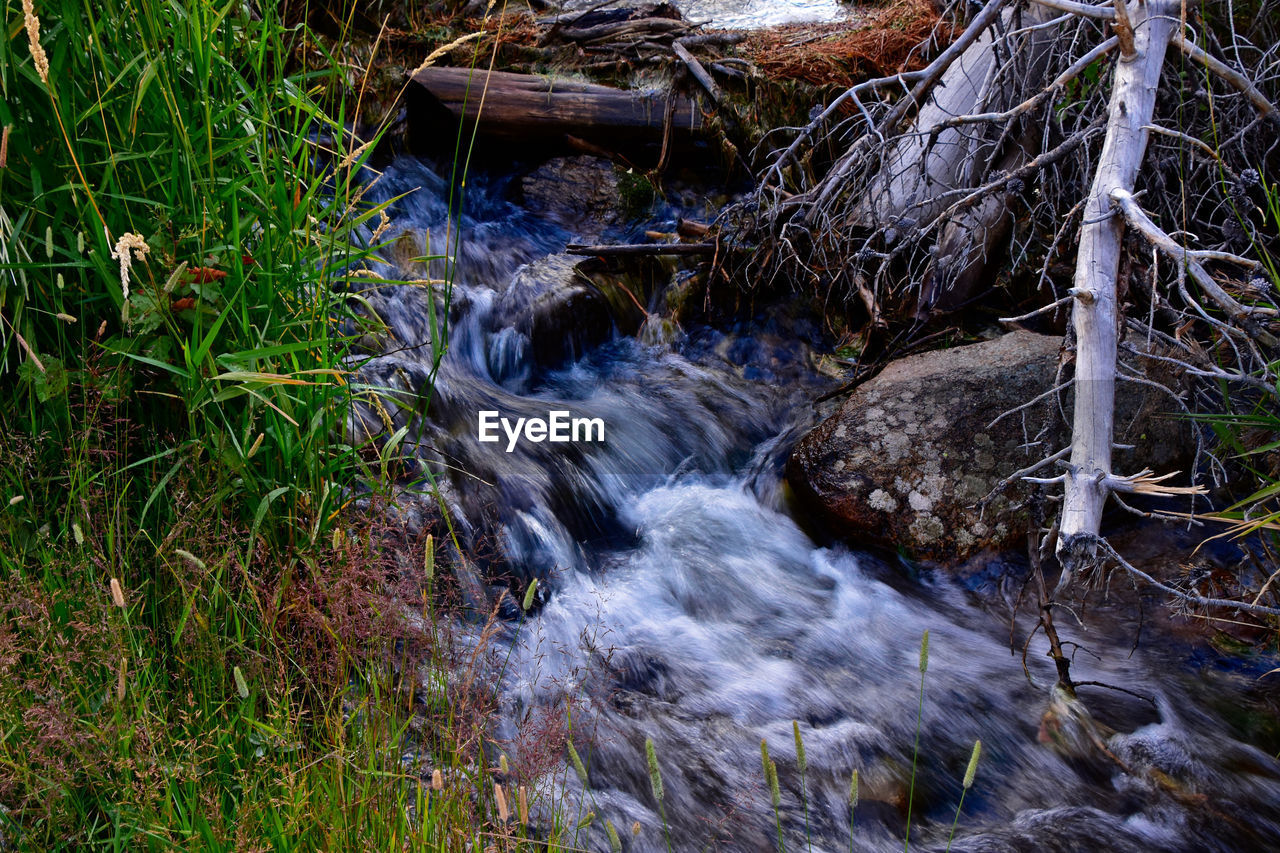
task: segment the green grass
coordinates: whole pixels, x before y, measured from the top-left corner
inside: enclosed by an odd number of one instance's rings
[[[395,444],[354,443],[345,430],[352,391],[348,344],[364,323],[349,277],[365,255],[352,233],[383,211],[362,201],[357,171],[370,150],[343,129],[352,123],[341,65],[304,27],[282,21],[274,7],[207,0],[58,0],[38,4],[39,46],[29,40],[20,3],[5,5],[10,38],[0,45],[0,395],[0,741],[0,835],[17,849],[460,849],[493,830],[492,788],[481,749],[485,692],[434,678],[418,685],[418,670],[457,671],[429,583],[405,584],[392,552],[433,563],[426,543],[392,543],[372,522]],[[148,251],[129,253],[128,288],[112,252],[122,239]],[[348,505],[363,493],[375,507],[361,514]],[[433,768],[445,770],[438,791],[429,785]],[[47,76],[32,58],[44,50]]]

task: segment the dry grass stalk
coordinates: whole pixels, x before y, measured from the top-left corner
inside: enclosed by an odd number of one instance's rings
[[[42,82],[47,86],[49,73],[49,61],[40,41],[40,21],[35,13],[32,0],[22,0],[22,5],[24,16],[24,23],[28,38],[30,51],[35,69]]]

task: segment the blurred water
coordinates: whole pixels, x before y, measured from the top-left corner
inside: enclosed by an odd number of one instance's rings
[[[511,572],[543,581],[543,603],[527,621],[512,617],[498,641],[492,676],[500,686],[502,714],[494,732],[518,769],[537,762],[543,732],[572,712],[574,737],[591,769],[587,788],[562,763],[547,786],[565,785],[570,818],[593,811],[597,817],[576,839],[578,849],[607,850],[604,818],[622,829],[627,850],[667,849],[644,758],[645,738],[656,743],[665,784],[664,810],[674,850],[774,850],[779,825],[789,850],[889,850],[902,848],[919,704],[918,643],[924,629],[931,632],[911,840],[922,849],[945,848],[971,746],[980,737],[985,749],[976,785],[967,795],[954,851],[1280,849],[1280,763],[1230,736],[1223,709],[1248,693],[1251,674],[1209,666],[1169,639],[1131,649],[1136,624],[1120,620],[1091,632],[1078,671],[1157,698],[1157,708],[1122,694],[1105,696],[1109,723],[1126,734],[1082,722],[1076,707],[1052,703],[1053,669],[1035,644],[1024,672],[1004,614],[990,611],[971,591],[941,580],[916,582],[872,556],[814,544],[781,502],[780,461],[809,420],[815,379],[805,371],[805,352],[754,328],[732,337],[711,329],[688,329],[661,344],[619,335],[551,369],[531,363],[528,338],[501,322],[495,307],[522,266],[562,247],[570,234],[506,201],[506,178],[479,175],[471,181],[453,304],[451,340],[428,406],[419,396],[430,374],[429,287],[390,287],[368,296],[391,330],[382,352],[361,368],[368,382],[392,391],[394,427],[409,427],[408,445],[440,475],[456,524],[473,547],[489,536]],[[474,439],[477,409],[536,415],[554,406],[605,419],[608,439],[603,445],[524,444],[512,453]],[[393,205],[393,224],[414,240],[447,230],[441,182],[425,163],[404,159],[389,167],[374,196],[410,195]],[[783,805],[776,824],[761,771],[760,740],[778,763]],[[861,773],[861,803],[850,828],[849,773]],[[799,774],[791,721],[800,721],[808,768]],[[375,270],[389,278],[416,278],[403,258]],[[1091,735],[1108,740],[1114,760],[1074,743]],[[440,278],[446,271],[437,260],[425,272]]]
[[[710,26],[729,29],[752,29],[792,23],[828,22],[838,20],[848,15],[851,7],[837,0],[680,0],[676,4],[688,19],[694,21],[710,21]]]
[[[833,0],[672,0],[687,20],[697,23],[704,23],[713,28],[732,29],[757,29],[785,24],[831,22],[847,17],[854,8],[852,4]],[[591,0],[570,0],[563,6],[567,10],[599,8],[600,4]],[[605,8],[626,8],[637,5],[617,0]]]

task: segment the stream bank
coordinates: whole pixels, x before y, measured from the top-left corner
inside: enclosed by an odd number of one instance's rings
[[[1099,849],[1180,850],[1266,848],[1280,844],[1280,768],[1274,758],[1274,695],[1260,680],[1270,661],[1219,652],[1173,621],[1132,615],[1165,607],[1161,598],[1128,593],[1092,603],[1077,668],[1080,678],[1126,688],[1089,694],[1086,706],[1057,696],[1021,593],[1030,569],[1012,547],[1020,532],[991,519],[992,536],[961,543],[956,518],[930,513],[934,535],[912,557],[974,557],[959,578],[893,551],[906,544],[890,499],[921,513],[938,498],[911,482],[882,497],[864,532],[843,541],[796,502],[784,478],[786,461],[824,414],[810,404],[840,384],[829,368],[838,341],[824,307],[777,294],[751,294],[700,277],[692,266],[668,259],[637,268],[565,256],[573,241],[633,244],[716,214],[696,190],[628,217],[608,213],[623,169],[599,160],[511,163],[470,176],[464,213],[450,221],[445,165],[403,155],[390,161],[370,197],[392,200],[390,238],[409,247],[372,271],[385,280],[450,279],[454,289],[447,307],[430,287],[389,287],[370,299],[390,334],[367,348],[361,374],[393,404],[390,423],[364,411],[363,432],[407,430],[410,455],[432,472],[464,546],[454,566],[467,603],[481,615],[497,605],[503,618],[496,639],[477,629],[462,640],[492,654],[490,676],[500,704],[490,754],[506,754],[515,778],[560,802],[561,822],[595,814],[574,842],[585,849],[607,849],[601,821],[640,830],[623,841],[629,850],[665,850],[667,823],[675,849],[769,850],[779,829],[788,848],[888,850],[899,845],[910,812],[913,844],[944,847],[972,743],[980,737],[986,751],[955,842],[960,850]],[[608,439],[600,445],[484,445],[475,434],[479,411],[534,418],[555,408],[603,421]],[[972,453],[964,438],[1000,411],[944,413],[956,458]],[[410,268],[435,234],[458,232],[459,260]],[[436,373],[424,347],[433,334],[428,316],[448,308],[449,350]],[[917,755],[914,712],[920,691],[917,643],[926,629],[932,637]],[[760,767],[761,739],[778,765],[782,807],[774,812]],[[585,762],[582,776],[546,756],[571,737]],[[655,743],[666,796],[655,800],[645,760],[645,741]],[[870,382],[847,404],[849,417],[870,418]],[[903,423],[866,427],[914,447]],[[862,798],[849,821],[849,773],[859,770]],[[807,750],[803,772],[791,737],[795,720]],[[1008,463],[1012,446],[993,444],[981,452]],[[532,832],[545,831],[555,818],[536,807]],[[814,452],[813,470],[828,473],[839,462]],[[974,484],[953,509],[966,511],[982,489]],[[844,458],[875,439],[823,451]],[[969,368],[941,361],[940,382]],[[1166,572],[1168,551],[1142,565]],[[527,618],[517,605],[537,580]],[[1037,348],[1052,373],[1053,348]]]

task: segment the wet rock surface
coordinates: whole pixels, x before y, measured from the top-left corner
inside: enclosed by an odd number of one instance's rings
[[[622,199],[614,166],[603,158],[589,156],[556,157],[543,163],[520,179],[520,192],[526,209],[559,225],[579,239],[592,240],[599,238],[605,230],[619,223]]]
[[[615,312],[609,300],[597,285],[577,268],[581,258],[557,253],[521,267],[495,304],[492,324],[494,329],[511,328],[528,340],[536,363],[545,367],[552,367],[579,356],[588,349],[610,338],[615,328]]]

